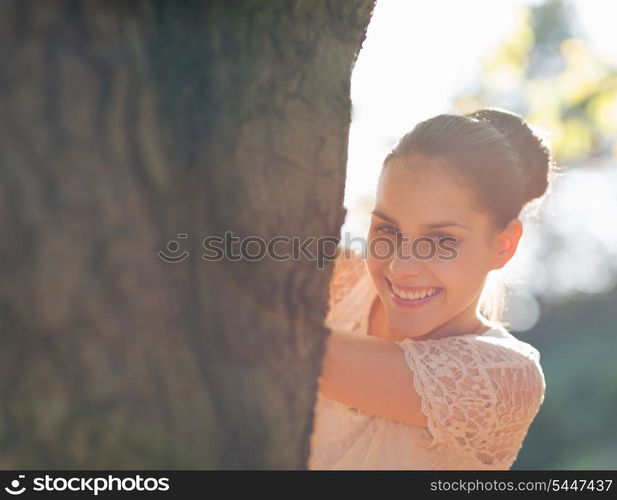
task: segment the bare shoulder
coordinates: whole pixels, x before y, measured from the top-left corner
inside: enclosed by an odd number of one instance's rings
[[[342,247],[338,246],[335,256],[335,263],[345,262],[354,265],[358,265],[358,263],[363,263],[363,257],[361,253],[355,249],[347,247]]]

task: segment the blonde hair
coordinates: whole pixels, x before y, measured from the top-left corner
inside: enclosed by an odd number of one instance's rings
[[[500,270],[494,270],[489,272],[479,299],[478,308],[479,312],[490,322],[506,328],[511,325],[503,319],[506,304],[507,294],[507,285],[504,277]]]

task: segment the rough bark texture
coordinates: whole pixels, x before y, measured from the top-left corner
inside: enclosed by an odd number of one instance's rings
[[[316,263],[304,258],[299,261],[203,261],[202,238],[230,231],[236,236],[337,237],[344,218],[343,197],[350,107],[349,88],[351,70],[370,17],[373,0],[171,1],[13,1],[0,3],[0,338],[0,468],[304,468],[308,457],[313,407],[327,331],[323,326],[331,265],[319,273]],[[191,255],[177,264],[162,261],[156,254],[172,239]]]

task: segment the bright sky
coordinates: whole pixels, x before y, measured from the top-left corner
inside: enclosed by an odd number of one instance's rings
[[[575,0],[577,12],[576,18],[585,32],[586,37],[592,42],[596,51],[602,56],[610,61],[617,62],[617,37],[615,31],[615,20],[617,17],[617,2],[613,1],[599,0]]]
[[[345,204],[349,212],[341,233],[349,232],[351,236],[365,236],[378,175],[383,159],[403,134],[412,129],[417,122],[440,113],[452,112],[452,99],[456,93],[473,83],[479,74],[481,56],[500,43],[515,27],[520,6],[539,4],[539,0],[434,0],[420,3],[407,0],[378,0],[365,40],[353,73],[351,91],[353,110],[350,132]],[[605,57],[617,63],[617,39],[613,20],[617,18],[617,3],[604,0],[573,0],[577,10],[576,18],[594,48]],[[528,247],[521,247],[509,268],[526,282],[532,269],[524,264],[530,257],[534,242],[532,238]],[[534,299],[529,294],[530,290],[521,290],[518,299],[528,311],[534,308]],[[591,190],[593,182],[601,187],[604,178],[600,176],[586,183],[579,181],[575,184]],[[606,203],[617,196],[617,184],[614,190],[606,193]],[[585,291],[602,291],[612,283],[603,283],[602,290],[585,290],[579,275],[578,285]],[[578,228],[589,226],[588,221],[580,214]],[[563,256],[562,271],[573,263]],[[530,326],[536,321],[523,318]],[[589,280],[599,279],[595,276],[589,274]],[[563,287],[577,285],[563,282]],[[590,218],[598,215],[588,211]]]
[[[518,0],[470,0],[463,2],[456,0],[434,0],[420,3],[407,0],[378,0],[366,37],[352,76],[353,119],[351,123],[345,205],[352,210],[358,199],[372,195],[382,160],[400,136],[411,129],[418,121],[440,113],[451,111],[451,100],[454,94],[466,85],[471,84],[478,73],[480,56],[499,43],[513,27],[519,7],[533,2]],[[350,214],[345,230],[362,234],[365,221],[360,214]]]
[[[513,29],[521,6],[539,4],[539,0],[434,0],[420,3],[407,0],[378,0],[366,37],[352,76],[353,117],[350,133],[345,204],[351,211],[359,199],[372,196],[382,160],[399,137],[421,120],[440,113],[452,111],[451,100],[455,93],[473,82],[480,70],[480,57],[501,42]],[[617,63],[617,38],[612,20],[617,18],[617,3],[604,0],[576,0],[577,12],[576,18],[597,50]],[[344,229],[362,235],[364,221],[361,214],[351,214]]]

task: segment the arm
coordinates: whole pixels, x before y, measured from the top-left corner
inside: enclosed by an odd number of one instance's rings
[[[450,449],[455,460],[452,468],[475,469],[508,469],[514,461],[530,426],[544,399],[545,383],[537,349],[519,340],[464,337],[451,337],[435,340],[394,342],[369,336],[361,336],[333,330],[329,337],[321,383],[322,393],[325,397],[377,416],[428,429],[433,439],[429,447],[441,445]]]
[[[359,336],[343,331],[332,330],[328,338],[320,385],[320,393],[325,397],[371,414],[422,427],[427,427],[427,420],[420,408],[420,397],[414,389],[413,379],[401,348],[391,341],[370,336]],[[335,262],[330,288],[330,309],[347,294],[366,272],[362,256],[350,249],[339,250],[339,254]]]
[[[419,427],[427,427],[427,419],[421,410],[421,396],[414,390],[413,376],[405,360],[404,352],[394,342],[370,336],[361,336],[341,331],[332,331],[329,337],[322,374],[320,390],[323,396],[371,414]]]

